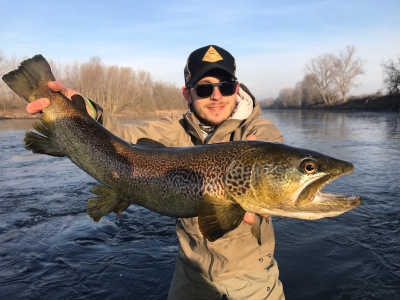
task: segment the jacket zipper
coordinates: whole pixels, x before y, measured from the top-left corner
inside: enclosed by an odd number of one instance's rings
[[[211,282],[213,282],[212,269],[214,261],[214,256],[210,250],[208,246],[208,240],[206,238],[202,238],[204,239],[204,243],[205,247],[210,254],[211,260],[208,272],[209,278]]]
[[[212,271],[214,262],[215,259],[213,254],[209,248],[208,245],[208,241],[207,239],[203,237],[204,243],[204,245],[207,251],[209,252],[210,256],[210,263],[208,271],[208,275],[211,282],[213,281]],[[208,144],[209,140],[208,141],[204,141],[204,140],[200,138],[201,135],[199,131],[197,126],[193,123],[191,118],[188,117],[190,116],[186,116],[186,119],[187,121],[195,131],[198,140],[203,142],[201,143],[204,144]]]
[[[204,142],[199,131],[198,127],[196,127],[192,120],[191,116],[187,115],[185,115],[187,121],[191,126],[193,130],[194,128],[194,133],[192,130],[192,136],[194,136],[199,142],[200,140],[203,145],[204,143]],[[190,134],[190,129],[188,129],[188,130]]]

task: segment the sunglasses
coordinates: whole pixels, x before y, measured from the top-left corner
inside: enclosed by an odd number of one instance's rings
[[[219,90],[222,96],[230,96],[234,94],[236,90],[237,82],[238,81],[223,81],[225,82],[214,83],[198,84],[192,85],[188,85],[189,88],[194,88],[196,93],[199,98],[205,98],[209,97],[213,94],[214,88],[214,87],[218,87]]]

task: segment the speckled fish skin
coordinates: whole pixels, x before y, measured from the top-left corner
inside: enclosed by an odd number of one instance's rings
[[[340,176],[350,173],[354,169],[352,164],[310,150],[291,147],[286,145],[261,141],[244,141],[180,148],[165,147],[157,142],[146,139],[139,140],[135,146],[112,134],[87,114],[85,108],[80,107],[61,94],[52,92],[47,88],[47,82],[55,79],[46,61],[42,56],[38,55],[28,60],[24,61],[18,69],[3,76],[3,80],[16,92],[30,103],[39,98],[50,98],[51,104],[43,111],[42,120],[32,126],[40,133],[28,132],[25,138],[25,147],[33,152],[57,156],[68,156],[73,163],[107,187],[107,190],[98,190],[99,197],[90,199],[92,206],[99,206],[100,212],[89,213],[97,221],[105,214],[114,209],[123,202],[135,203],[161,214],[174,217],[190,217],[199,216],[200,229],[204,231],[214,231],[215,227],[206,228],[213,220],[231,212],[235,219],[221,229],[219,234],[208,234],[213,241],[227,231],[234,229],[241,221],[245,211],[257,213],[306,219],[316,219],[338,215],[360,205],[362,199],[357,196],[334,195],[320,192],[321,188]]]

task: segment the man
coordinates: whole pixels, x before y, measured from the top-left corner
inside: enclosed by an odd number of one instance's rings
[[[61,92],[74,101],[86,101],[88,113],[113,133],[134,144],[139,138],[146,137],[156,140],[167,146],[179,147],[251,139],[256,139],[278,142],[283,142],[282,134],[271,122],[259,118],[261,110],[255,98],[245,86],[236,81],[235,73],[236,69],[235,59],[229,52],[215,45],[209,45],[196,50],[189,55],[184,71],[185,85],[181,90],[189,106],[189,111],[182,116],[164,117],[145,126],[129,126],[120,124],[99,106],[90,100],[77,95],[72,89],[63,88],[61,82],[49,82],[49,88],[57,92]],[[229,299],[284,299],[283,289],[278,277],[278,267],[273,257],[275,242],[271,218],[266,215],[261,230],[261,246],[251,234],[250,226],[254,221],[254,214],[246,212],[244,220],[238,228],[226,234],[215,242],[211,242],[204,238],[199,230],[197,218],[181,218],[176,221],[176,230],[180,242],[175,272],[171,283],[168,299],[219,299],[225,293]],[[49,104],[49,99],[40,99],[27,105],[27,112],[37,113]]]

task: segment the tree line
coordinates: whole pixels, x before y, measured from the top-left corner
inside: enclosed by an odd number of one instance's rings
[[[349,92],[351,88],[359,86],[354,82],[358,76],[365,74],[365,61],[356,56],[356,48],[353,46],[347,46],[344,50],[340,51],[339,56],[332,53],[326,53],[310,60],[305,66],[303,79],[293,87],[281,89],[277,98],[272,101],[269,99],[264,100],[262,105],[271,107],[284,108],[288,108],[311,107],[317,105],[329,105],[341,102],[347,102],[349,98]],[[396,64],[392,59],[387,62],[382,62],[383,74],[384,77],[383,82],[389,94],[400,94],[400,55]]]
[[[97,103],[112,114],[124,112],[146,113],[153,112],[157,110],[178,110],[187,108],[187,103],[184,99],[180,89],[172,83],[154,80],[149,72],[142,70],[135,70],[130,67],[126,67],[114,65],[105,65],[98,56],[94,56],[86,62],[78,63],[80,62],[62,64],[49,60],[54,76],[61,81],[67,86],[72,88]],[[22,108],[26,106],[26,102],[7,87],[5,83],[1,80],[0,85],[0,109],[18,108]],[[0,74],[4,74],[11,70],[16,69],[20,63],[24,58],[19,60],[14,57],[10,58],[6,58],[0,50]]]
[[[187,105],[179,88],[171,83],[153,80],[149,72],[116,65],[105,65],[98,56],[94,56],[86,62],[61,64],[49,61],[55,77],[66,85],[78,91],[83,95],[91,99],[111,113],[149,113],[159,110],[168,110],[185,109]],[[348,46],[337,55],[330,53],[326,53],[310,60],[305,66],[303,79],[293,87],[281,89],[277,98],[270,98],[260,101],[261,107],[295,108],[313,106],[318,104],[327,105],[348,101],[350,88],[357,86],[354,80],[359,76],[365,74],[365,61],[356,56],[356,50],[354,46]],[[383,71],[383,82],[389,94],[400,94],[400,54],[397,62],[391,59],[381,64]],[[21,109],[26,106],[26,102],[7,87],[4,82],[0,80],[0,109],[16,108]],[[17,68],[21,61],[27,58],[17,59],[16,57],[6,58],[0,50],[0,75],[4,74],[9,71]]]

